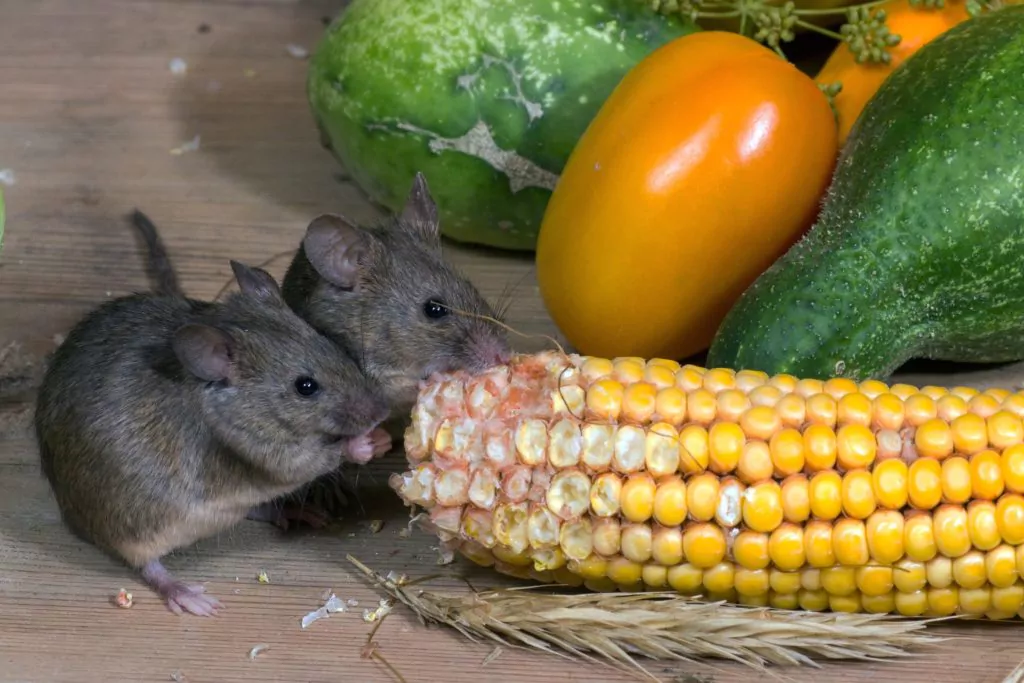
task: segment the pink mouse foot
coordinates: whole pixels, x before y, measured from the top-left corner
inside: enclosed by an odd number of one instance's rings
[[[392,448],[393,444],[391,435],[384,428],[376,428],[369,434],[373,449],[373,456],[377,457],[388,453]]]
[[[375,454],[375,446],[370,434],[366,434],[349,439],[345,444],[345,451],[344,458],[348,461],[360,465],[365,464],[372,460]]]
[[[255,507],[245,517],[250,520],[266,522],[273,524],[284,530],[288,530],[292,523],[303,523],[315,529],[325,528],[330,522],[330,515],[320,506],[312,502],[307,501],[276,503],[272,501]]]
[[[141,576],[164,600],[169,610],[178,615],[182,615],[186,612],[199,616],[215,616],[218,609],[223,607],[222,603],[214,597],[205,593],[205,587],[198,584],[189,584],[176,580],[166,569],[158,559],[146,564],[141,570]]]

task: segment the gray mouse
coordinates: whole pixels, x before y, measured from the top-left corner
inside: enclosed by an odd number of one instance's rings
[[[43,472],[54,492],[64,523],[79,536],[135,568],[175,614],[212,615],[223,605],[200,585],[179,582],[162,564],[163,556],[230,527],[280,497],[337,468],[345,460],[363,463],[390,450],[390,437],[378,427],[390,410],[382,391],[342,349],[317,332],[288,307],[275,280],[266,271],[231,262],[239,290],[221,303],[202,302],[173,294],[177,282],[158,274],[156,292],[131,294],[105,303],[79,321],[54,354],[37,397],[35,425]]]

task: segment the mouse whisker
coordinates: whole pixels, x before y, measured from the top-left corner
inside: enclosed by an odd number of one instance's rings
[[[462,310],[449,306],[449,310],[454,313],[465,317],[485,321],[494,324],[508,332],[524,338],[537,338],[544,339],[554,344],[561,355],[568,356],[563,346],[555,339],[549,335],[538,333],[531,334],[522,332],[514,328],[506,323],[491,316],[474,313]]]

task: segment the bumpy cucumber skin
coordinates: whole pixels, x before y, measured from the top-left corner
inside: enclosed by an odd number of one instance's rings
[[[1011,6],[965,22],[921,49],[890,76],[864,110],[843,149],[817,224],[742,295],[721,325],[710,347],[706,365],[812,377],[887,378],[910,358],[979,363],[1006,362],[1024,359],[1024,15],[1024,6]]]
[[[515,250],[532,251],[547,202],[572,148],[620,79],[647,54],[673,39],[699,30],[691,23],[658,14],[637,0],[354,0],[332,25],[311,57],[307,85],[309,101],[321,135],[355,181],[374,201],[394,211],[401,207],[417,170],[423,172],[440,210],[442,233],[458,241]],[[481,121],[496,147],[509,153],[499,165],[513,164],[510,174],[496,168],[485,152],[431,151],[430,144],[445,146],[469,133]]]

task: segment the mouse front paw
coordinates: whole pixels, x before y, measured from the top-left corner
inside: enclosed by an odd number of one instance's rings
[[[345,460],[363,466],[374,458],[386,453],[391,449],[392,441],[391,436],[380,427],[367,434],[352,438],[347,442]]]
[[[389,452],[393,446],[393,441],[391,435],[384,429],[378,427],[369,434],[373,447],[373,456],[381,456]]]

